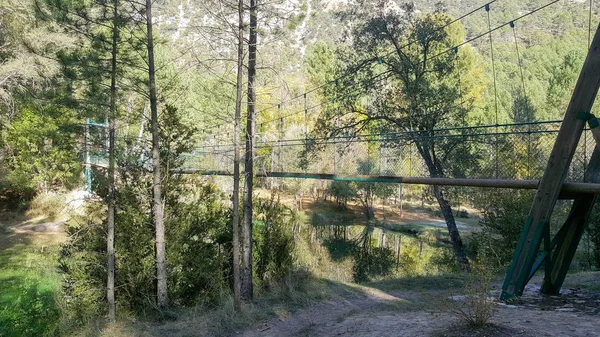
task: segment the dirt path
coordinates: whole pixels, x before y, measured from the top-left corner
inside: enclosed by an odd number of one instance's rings
[[[600,336],[600,313],[588,309],[595,305],[600,309],[600,294],[584,292],[568,293],[559,297],[546,297],[531,293],[532,286],[524,301],[517,305],[508,305],[498,304],[490,325],[480,330],[474,330],[460,326],[460,321],[450,313],[437,309],[424,309],[419,307],[425,305],[434,308],[436,299],[440,294],[411,291],[391,291],[385,292],[372,288],[362,288],[357,292],[341,294],[327,301],[319,302],[298,311],[288,317],[275,318],[237,335],[246,337],[325,336],[365,337],[376,336],[487,336],[523,336],[527,337],[548,336]],[[583,300],[587,305],[583,307]]]

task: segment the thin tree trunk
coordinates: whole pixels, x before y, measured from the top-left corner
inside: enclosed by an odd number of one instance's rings
[[[460,266],[463,271],[470,271],[470,266],[469,261],[466,254],[460,234],[457,228],[454,216],[448,200],[446,200],[440,187],[436,185],[437,186],[433,186],[434,194],[437,200],[441,210],[443,216],[446,222],[452,245],[454,251]]]
[[[157,303],[160,309],[168,307],[167,277],[165,248],[164,208],[162,198],[162,186],[159,145],[159,136],[156,85],[155,74],[154,52],[153,37],[152,10],[152,0],[146,0],[147,41],[148,55],[149,91],[150,97],[151,119],[152,145],[153,190],[153,212],[155,228],[155,247],[157,290]]]
[[[110,110],[108,118],[109,143],[108,154],[109,159],[108,172],[108,187],[107,234],[107,300],[109,319],[110,323],[115,322],[115,290],[114,286],[115,280],[115,252],[114,248],[115,226],[115,209],[116,207],[115,196],[115,120],[117,116],[117,111],[116,102],[117,96],[116,79],[118,44],[117,44],[119,36],[118,27],[118,4],[119,0],[114,0],[112,36],[111,82],[110,91]]]
[[[244,204],[243,227],[243,246],[242,296],[245,300],[251,300],[253,296],[252,267],[252,224],[253,214],[252,200],[254,141],[254,128],[256,93],[255,83],[256,75],[256,60],[257,38],[257,25],[256,0],[250,0],[250,23],[249,46],[248,77],[248,101],[246,135],[245,177]]]
[[[239,196],[240,174],[241,116],[242,92],[243,79],[242,75],[243,69],[243,51],[244,39],[243,33],[244,25],[243,18],[244,8],[243,10],[244,0],[239,0],[238,5],[238,49],[237,70],[236,93],[236,100],[234,124],[234,162],[232,208],[233,213],[232,230],[233,236],[232,240],[233,252],[233,274],[234,310],[240,310],[241,306],[240,261],[239,216]]]
[[[399,269],[400,263],[401,252],[402,236],[398,236],[397,243],[397,258],[396,269]]]
[[[438,202],[442,214],[445,220],[453,249],[461,270],[466,271],[470,271],[470,264],[463,245],[461,237],[456,225],[455,218],[448,200],[445,199],[442,189],[437,185],[433,187],[433,192]],[[444,175],[442,167],[435,155],[435,150],[432,144],[420,144],[416,142],[417,148],[428,168],[431,177],[444,177]]]

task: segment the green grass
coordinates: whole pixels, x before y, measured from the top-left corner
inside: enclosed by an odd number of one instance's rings
[[[106,337],[163,336],[179,337],[204,336],[230,336],[274,317],[285,320],[297,310],[315,301],[329,298],[331,294],[330,283],[314,278],[303,272],[290,275],[290,277],[268,289],[263,290],[257,289],[255,300],[251,303],[244,303],[240,312],[234,311],[233,302],[230,294],[224,293],[220,302],[212,308],[201,306],[194,308],[184,309],[178,313],[178,320],[157,325],[155,322],[141,321],[136,323],[122,322],[108,327],[101,332],[99,336]]]
[[[600,271],[595,271],[593,272],[582,272],[569,274],[565,279],[562,289],[566,289],[573,288],[577,289],[578,288],[584,289],[590,291],[600,291]]]
[[[17,244],[6,249],[0,251],[0,336],[4,337],[21,336],[51,336],[56,335],[60,314],[55,298],[56,293],[60,286],[60,278],[56,270],[56,264],[58,253],[58,244],[48,246],[36,245],[35,239],[27,244]]]
[[[367,283],[364,285],[385,291],[396,290],[415,290],[419,291],[436,290],[458,290],[464,287],[468,279],[469,275],[465,274],[440,274],[442,275],[422,276],[410,276],[385,280]]]

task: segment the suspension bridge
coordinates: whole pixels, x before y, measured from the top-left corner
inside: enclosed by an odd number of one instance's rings
[[[518,123],[499,123],[497,98],[494,124],[422,130],[350,134],[327,137],[317,137],[310,133],[310,114],[318,114],[328,102],[318,98],[317,93],[325,86],[336,88],[342,77],[261,110],[258,115],[272,117],[259,121],[254,140],[254,170],[258,177],[316,179],[412,184],[525,189],[536,189],[537,193],[517,246],[503,286],[502,300],[521,295],[527,283],[540,267],[544,266],[544,281],[541,291],[546,294],[558,294],[585,228],[585,224],[600,188],[600,154],[596,149],[596,142],[600,140],[599,122],[590,112],[600,84],[600,35],[597,31],[592,41],[590,28],[590,48],[563,120],[536,121],[532,120]],[[212,130],[204,130],[201,146],[183,156],[183,164],[178,173],[232,176],[235,146],[231,143],[233,131],[222,125],[215,125]],[[452,52],[479,39],[488,38],[490,43],[494,91],[497,96],[492,34],[501,29],[509,28],[513,32],[517,59],[524,91],[525,87],[516,31],[517,22],[557,3],[552,1],[502,24],[492,27],[490,18],[491,6],[495,0],[477,8],[442,27],[483,12],[487,18],[488,30],[464,41],[433,57]],[[447,169],[443,175],[432,175],[417,146],[419,142],[457,144],[454,151],[449,151]],[[549,222],[557,199],[573,199],[571,211],[562,227],[552,237]],[[383,72],[354,85],[358,88],[377,91],[378,85],[384,85],[388,74]],[[390,53],[367,60],[363,66],[381,63]],[[408,48],[413,40],[401,48]],[[312,93],[315,97],[312,101],[308,98]]]

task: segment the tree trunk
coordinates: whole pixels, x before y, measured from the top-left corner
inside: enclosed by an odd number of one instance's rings
[[[459,263],[461,270],[466,271],[470,271],[470,266],[469,261],[466,254],[460,234],[457,228],[454,216],[448,200],[446,200],[440,187],[436,185],[437,186],[433,186],[434,194],[438,202],[441,211],[444,218],[446,222],[452,245],[455,254]]]
[[[253,298],[252,265],[252,226],[253,214],[252,199],[254,143],[254,127],[256,96],[255,80],[256,76],[257,26],[256,0],[250,0],[250,24],[249,45],[248,78],[248,101],[246,135],[245,177],[244,204],[244,209],[242,229],[243,231],[243,250],[242,267],[243,265],[241,291],[243,299],[250,300]]]
[[[168,307],[167,276],[165,250],[164,207],[162,197],[162,183],[160,162],[159,141],[159,135],[156,86],[153,38],[152,9],[152,0],[146,0],[147,43],[148,55],[149,90],[151,114],[152,152],[153,184],[153,213],[155,228],[155,250],[156,266],[157,288],[157,301],[158,307],[162,309]]]
[[[402,236],[398,236],[397,245],[397,251],[396,256],[397,258],[396,269],[399,269],[400,263],[401,252]]]
[[[234,152],[233,195],[232,201],[233,205],[232,224],[232,232],[233,236],[232,240],[233,252],[233,274],[234,310],[240,310],[241,306],[240,261],[239,215],[239,196],[240,174],[240,166],[241,118],[242,90],[243,80],[242,74],[243,70],[243,57],[244,59],[243,48],[244,41],[243,30],[244,25],[243,18],[243,0],[239,0],[238,5],[238,48],[237,69],[236,92],[236,100],[234,124]]]
[[[114,286],[115,278],[115,252],[114,248],[115,226],[115,209],[116,205],[115,198],[115,121],[117,114],[116,100],[117,98],[116,77],[118,44],[118,0],[114,0],[112,36],[111,80],[110,93],[110,109],[108,119],[109,142],[108,155],[109,159],[108,172],[108,182],[107,239],[107,300],[109,319],[111,323],[115,322],[115,290]]]
[[[436,198],[440,207],[441,212],[445,220],[451,241],[452,247],[460,267],[464,271],[470,271],[470,264],[465,251],[461,237],[456,225],[455,218],[448,200],[445,199],[442,188],[436,185],[433,188],[434,195]],[[437,158],[435,154],[435,149],[432,144],[420,143],[417,141],[415,143],[420,154],[428,168],[431,177],[444,177],[443,169],[442,165]]]

